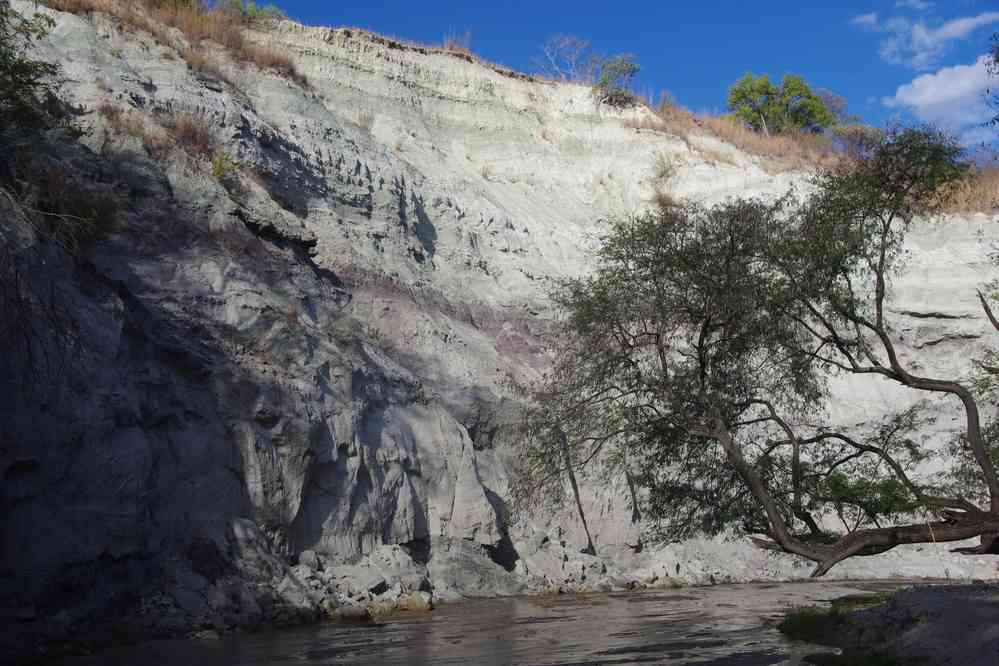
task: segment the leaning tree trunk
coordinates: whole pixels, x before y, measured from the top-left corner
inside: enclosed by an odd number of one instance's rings
[[[567,472],[577,508],[585,534],[586,534],[587,544],[582,552],[592,555],[596,555],[596,551],[591,538],[580,497],[577,481],[574,472],[567,438],[564,432],[559,431],[558,435],[560,440],[562,451]]]

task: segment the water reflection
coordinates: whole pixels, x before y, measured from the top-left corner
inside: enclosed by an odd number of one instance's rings
[[[241,634],[214,641],[163,641],[102,653],[95,657],[67,659],[64,666],[232,666],[366,664],[446,665],[451,664],[558,666],[605,664],[685,664],[747,666],[802,663],[802,657],[822,650],[814,646],[790,643],[773,626],[786,609],[850,594],[897,588],[899,583],[825,583],[741,585],[636,593],[547,597],[524,597],[466,602],[441,607],[431,613],[395,615],[374,625],[327,625],[250,635]]]

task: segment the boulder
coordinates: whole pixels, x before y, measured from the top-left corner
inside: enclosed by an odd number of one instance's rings
[[[314,571],[319,572],[323,570],[323,566],[316,552],[311,550],[304,550],[298,556],[298,563],[311,569]]]

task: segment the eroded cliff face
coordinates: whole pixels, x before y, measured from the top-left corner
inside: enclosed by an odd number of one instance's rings
[[[64,65],[67,97],[90,110],[81,121],[93,130],[79,145],[58,136],[2,135],[4,151],[30,141],[48,161],[93,170],[128,196],[128,208],[116,233],[86,248],[79,262],[42,247],[11,202],[3,202],[4,243],[30,249],[32,276],[56,290],[79,341],[45,387],[28,389],[19,376],[5,376],[1,457],[0,594],[29,634],[42,620],[71,636],[92,615],[134,607],[134,627],[172,632],[306,618],[357,603],[416,606],[466,595],[804,575],[809,568],[797,560],[752,549],[740,541],[698,541],[636,550],[641,534],[625,481],[584,480],[583,495],[598,556],[583,555],[584,538],[573,513],[511,516],[508,499],[511,446],[524,389],[547,367],[543,336],[552,315],[545,294],[553,278],[584,274],[606,219],[643,209],[659,186],[652,166],[662,154],[676,165],[671,192],[704,200],[782,193],[799,178],[769,174],[757,160],[709,137],[678,137],[623,127],[623,113],[595,107],[587,87],[536,81],[451,54],[412,49],[359,31],[307,28],[287,21],[254,37],[291,54],[309,87],[248,67],[225,64],[228,82],[193,73],[174,51],[102,14],[80,17],[39,8],[57,20],[39,55]],[[913,235],[911,268],[895,290],[903,342],[931,370],[960,377],[990,333],[976,311],[974,287],[989,277],[988,240],[997,237],[995,219],[980,215],[922,228]],[[215,142],[242,164],[241,173],[220,183],[207,163],[178,147],[152,158],[140,135],[116,130],[101,105],[125,109],[152,133],[178,113],[205,119]],[[935,545],[843,564],[835,575],[993,575],[993,561],[951,557]],[[843,380],[830,411],[843,423],[858,423],[912,398],[887,384]],[[932,437],[957,429],[955,405],[941,403]],[[19,11],[35,11],[34,3],[15,1]]]

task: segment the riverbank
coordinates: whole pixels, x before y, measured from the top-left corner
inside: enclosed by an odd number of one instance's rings
[[[808,663],[842,666],[854,664],[922,664],[937,666],[993,666],[999,662],[999,586],[994,582],[977,582],[963,585],[919,585],[905,588],[887,597],[846,599],[836,601],[827,609],[806,608],[790,613],[780,626],[781,631],[792,638],[841,648],[843,653],[839,658],[823,656]]]

